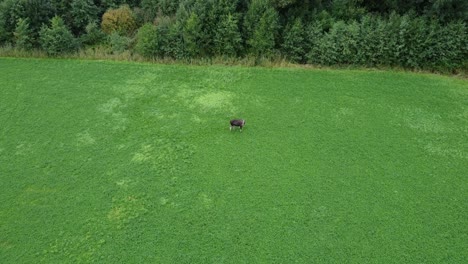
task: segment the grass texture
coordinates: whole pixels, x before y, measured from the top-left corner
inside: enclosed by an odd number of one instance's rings
[[[321,70],[211,66],[158,65],[95,61],[0,58],[0,258],[2,263],[465,263],[468,257],[468,84],[466,80],[430,75],[383,71]],[[230,118],[245,118],[247,123],[242,132],[229,130]]]

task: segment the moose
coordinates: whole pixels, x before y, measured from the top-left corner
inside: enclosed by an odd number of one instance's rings
[[[245,124],[246,124],[245,120],[241,119],[232,119],[234,120],[230,120],[230,130],[231,130],[235,127],[239,127],[241,132],[242,132],[242,129]]]

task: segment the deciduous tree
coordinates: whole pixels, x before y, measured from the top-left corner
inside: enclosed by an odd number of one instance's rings
[[[116,9],[110,9],[103,15],[102,20],[101,26],[103,31],[108,34],[113,34],[111,33],[116,32],[120,35],[129,35],[133,33],[136,29],[136,25],[132,10],[130,8],[128,5],[123,5]]]

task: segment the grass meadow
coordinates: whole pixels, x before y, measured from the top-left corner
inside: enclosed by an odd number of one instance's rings
[[[466,80],[435,75],[373,70],[344,70],[164,65],[96,61],[0,58],[0,260],[4,263],[467,263],[468,252],[468,84]],[[245,118],[247,123],[242,132],[229,130],[230,118]]]

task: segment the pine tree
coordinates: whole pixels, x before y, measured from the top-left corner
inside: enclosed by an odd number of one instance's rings
[[[216,55],[224,55],[232,57],[236,56],[238,50],[239,50],[241,42],[241,37],[238,26],[237,19],[233,15],[229,14],[222,18],[216,30],[214,38],[214,45],[215,45],[214,49]]]
[[[16,48],[23,50],[28,50],[32,49],[31,31],[28,18],[25,19],[19,18],[17,24],[14,34],[14,37]]]

